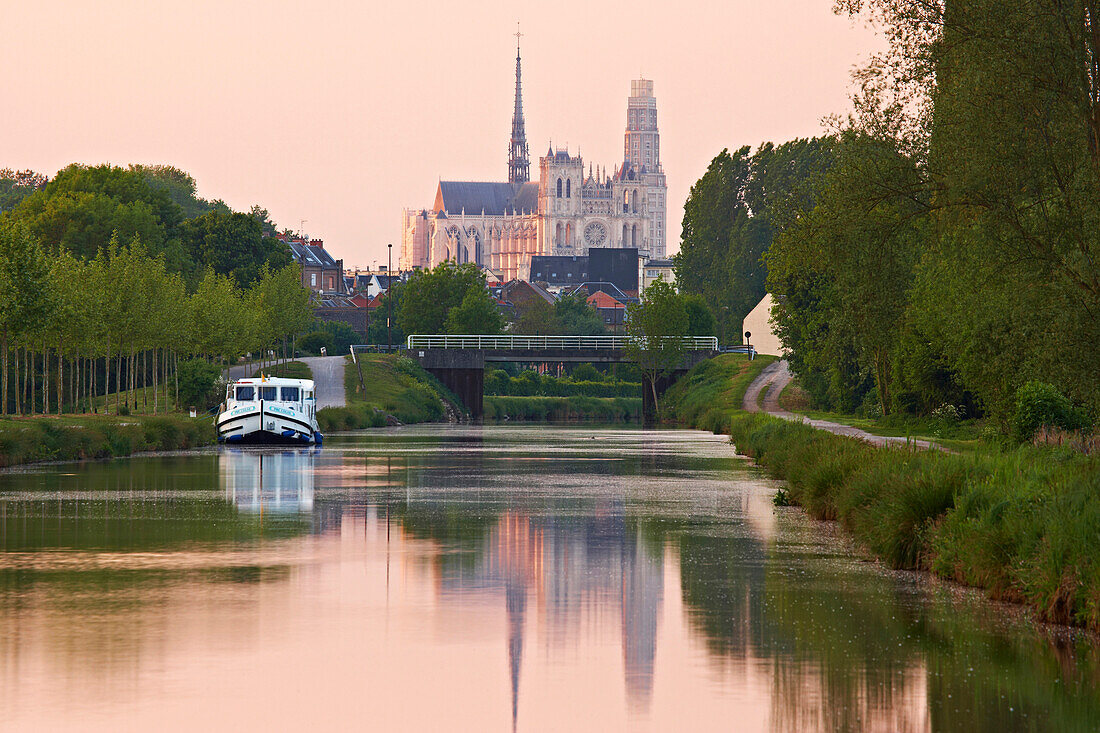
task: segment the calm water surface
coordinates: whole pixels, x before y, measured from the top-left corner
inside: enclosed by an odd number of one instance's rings
[[[1032,623],[1020,612],[915,574],[892,573],[862,557],[832,528],[771,504],[776,485],[735,455],[723,438],[697,432],[575,428],[435,426],[335,437],[321,450],[223,450],[84,465],[56,465],[0,475],[0,728],[23,731],[282,730],[496,730],[987,731],[1100,730],[1100,645],[1094,637]]]

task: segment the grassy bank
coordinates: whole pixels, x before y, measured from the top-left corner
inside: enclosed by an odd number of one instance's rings
[[[490,421],[510,420],[540,422],[550,421],[557,422],[589,421],[606,422],[625,422],[641,420],[642,412],[642,397],[614,397],[606,398],[582,396],[558,397],[532,396],[488,396],[484,397],[484,419]]]
[[[814,518],[839,520],[865,546],[895,568],[927,570],[945,578],[986,589],[993,598],[1027,603],[1046,620],[1100,629],[1100,460],[1065,451],[1026,445],[1010,451],[989,447],[965,455],[880,447],[762,414],[749,414],[739,409],[754,368],[721,359],[697,367],[667,393],[667,412],[686,425],[729,434],[740,452],[755,459],[768,473],[788,483],[778,498],[800,505]]]
[[[661,401],[663,418],[688,426],[723,433],[728,432],[728,422],[732,413],[740,410],[745,392],[752,381],[769,365],[775,361],[775,357],[761,355],[752,360],[741,354],[726,354],[700,363],[667,390]]]
[[[0,419],[0,467],[43,461],[60,461],[127,456],[139,451],[184,449],[214,443],[214,432],[210,418],[190,418],[180,415],[119,417],[111,416],[77,416]]]
[[[339,408],[331,407],[318,411],[317,418],[322,432],[380,427],[390,424],[409,424],[444,420],[447,416],[446,400],[454,400],[437,381],[410,359],[391,354],[359,354],[358,365],[349,359],[345,371],[345,391],[347,406]]]
[[[1100,459],[1025,445],[1009,452],[987,451],[963,455],[873,447],[865,443],[768,416],[742,413],[730,421],[730,436],[740,452],[752,457],[772,475],[787,481],[789,497],[815,518],[839,520],[865,545],[895,568],[929,570],[943,577],[988,590],[994,598],[1028,603],[1049,621],[1100,628]]]

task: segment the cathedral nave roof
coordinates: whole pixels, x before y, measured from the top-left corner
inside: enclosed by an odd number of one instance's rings
[[[530,182],[521,184],[501,182],[440,181],[434,208],[438,212],[447,212],[451,215],[463,212],[475,216],[481,215],[500,216],[516,212],[536,212],[538,205],[538,184]]]

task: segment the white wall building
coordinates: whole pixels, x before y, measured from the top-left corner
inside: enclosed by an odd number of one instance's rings
[[[758,304],[743,320],[742,337],[746,332],[751,333],[748,343],[755,347],[757,353],[778,356],[784,356],[784,351],[779,338],[776,334],[771,315],[772,308],[775,302],[770,292]]]

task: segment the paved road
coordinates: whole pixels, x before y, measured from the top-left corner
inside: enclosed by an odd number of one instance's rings
[[[346,401],[344,381],[345,366],[348,357],[342,356],[331,356],[329,357],[307,357],[296,359],[310,366],[315,384],[317,403],[317,409],[328,407],[341,407],[346,406]],[[237,379],[249,376],[258,368],[254,365],[243,365],[231,368],[226,376],[231,379]]]
[[[929,441],[893,436],[881,436],[872,434],[860,429],[830,421],[814,419],[783,410],[779,407],[778,400],[781,393],[793,377],[786,360],[780,360],[770,365],[749,385],[744,396],[743,409],[750,412],[761,412],[792,421],[801,422],[840,435],[858,438],[875,445],[912,445],[922,449],[945,450],[940,446]],[[760,394],[767,385],[771,385],[764,397],[763,405],[760,402]]]

